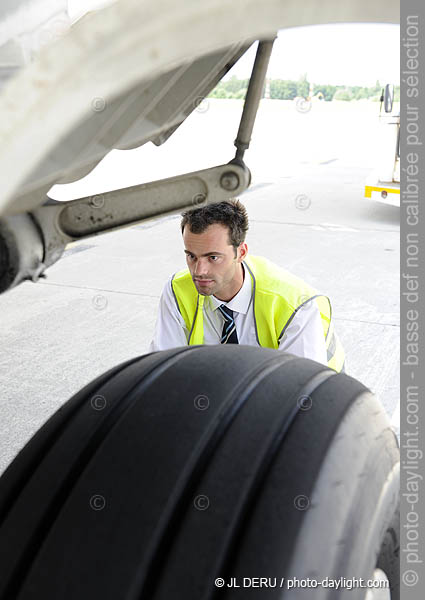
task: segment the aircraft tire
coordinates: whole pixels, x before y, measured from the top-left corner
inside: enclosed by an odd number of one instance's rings
[[[73,600],[77,599],[128,600],[275,599],[364,600],[367,589],[342,587],[353,578],[370,580],[377,566],[389,577],[393,599],[398,598],[398,563],[399,447],[380,402],[359,382],[346,374],[337,373],[319,363],[274,350],[234,345],[185,347],[142,356],[110,370],[75,395],[32,438],[0,478],[0,600]],[[303,582],[317,582],[314,591]],[[340,581],[339,590],[329,581]]]

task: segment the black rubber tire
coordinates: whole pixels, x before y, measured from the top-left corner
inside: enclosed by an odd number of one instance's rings
[[[258,598],[364,599],[366,588],[288,588],[288,579],[370,579],[376,564],[384,569],[392,586],[392,600],[398,599],[398,444],[381,405],[361,383],[344,374],[339,374],[318,363],[273,350],[242,346],[197,346],[150,354],[115,368],[85,388],[52,417],[21,452],[0,480],[0,600],[98,600],[188,600]],[[215,587],[216,577],[229,582],[233,576],[241,588]],[[259,576],[275,587],[241,587]]]

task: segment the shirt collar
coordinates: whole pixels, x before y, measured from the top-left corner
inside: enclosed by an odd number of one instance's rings
[[[224,302],[220,300],[213,295],[209,296],[210,305],[214,311],[223,304],[234,312],[245,314],[247,313],[251,302],[252,292],[252,286],[251,277],[248,271],[241,262],[244,273],[244,280],[241,288],[237,294],[228,302]]]

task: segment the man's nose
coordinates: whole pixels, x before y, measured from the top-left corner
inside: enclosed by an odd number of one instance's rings
[[[208,265],[207,261],[203,258],[201,258],[197,260],[194,271],[194,275],[197,277],[205,277],[208,273]]]

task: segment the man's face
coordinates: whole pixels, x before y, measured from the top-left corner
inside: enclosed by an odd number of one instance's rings
[[[240,273],[240,264],[247,252],[245,242],[238,247],[236,257],[234,249],[229,240],[229,228],[219,223],[208,226],[204,233],[196,234],[192,233],[186,224],[183,235],[187,264],[197,290],[201,294],[206,296],[213,295],[224,296],[233,289],[235,281]]]

